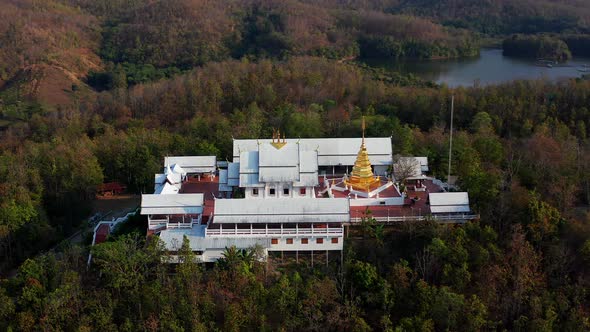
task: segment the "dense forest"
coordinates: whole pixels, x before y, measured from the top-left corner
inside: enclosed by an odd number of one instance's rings
[[[503,54],[507,56],[528,57],[526,58],[564,61],[570,59],[572,56],[567,44],[562,40],[548,36],[533,36],[513,35],[512,37],[504,40],[503,43]]]
[[[124,0],[0,0],[0,272],[5,276],[16,267],[16,276],[0,280],[0,329],[18,331],[51,330],[77,331],[106,330],[192,331],[309,330],[466,331],[489,330],[548,331],[589,331],[590,325],[590,80],[518,81],[492,86],[453,89],[403,75],[371,69],[346,60],[352,57],[451,57],[474,54],[480,34],[556,32],[574,54],[586,48],[589,5],[582,1],[484,1],[441,1],[365,1],[232,1],[182,0],[160,1]],[[455,97],[455,127],[452,172],[482,218],[468,225],[453,227],[429,222],[404,224],[386,229],[368,217],[346,242],[342,266],[337,259],[329,265],[276,259],[260,264],[256,248],[244,253],[228,248],[224,259],[210,268],[194,265],[186,245],[181,249],[182,264],[170,265],[162,261],[164,250],[156,237],[145,238],[145,232],[122,230],[95,248],[62,241],[86,223],[97,185],[109,181],[121,181],[134,193],[149,192],[165,155],[214,153],[221,160],[231,157],[232,138],[270,137],[274,127],[293,137],[359,137],[361,116],[367,117],[367,136],[391,136],[395,154],[428,156],[433,175],[446,180],[450,95]],[[144,219],[135,217],[129,229],[145,230]],[[90,249],[95,259],[89,268],[86,263]]]

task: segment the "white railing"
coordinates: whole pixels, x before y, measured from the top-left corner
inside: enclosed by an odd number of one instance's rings
[[[150,226],[155,226],[160,224],[164,224],[168,223],[168,220],[166,219],[150,219],[149,222]]]
[[[446,223],[451,223],[455,222],[459,223],[463,223],[467,221],[479,218],[479,215],[473,214],[456,214],[452,215],[443,215],[421,216],[399,216],[377,217],[372,217],[378,222],[387,222],[385,223],[393,222],[416,221],[433,220],[437,222]],[[350,223],[360,223],[363,219],[359,217],[354,217],[350,219]]]
[[[192,222],[169,222],[171,223],[167,223],[166,227],[169,228],[192,228],[193,224]]]
[[[191,228],[195,225],[199,225],[200,223],[200,218],[191,218],[189,222],[168,222],[166,225],[167,228]]]
[[[320,235],[324,234],[329,235],[343,235],[344,231],[342,227],[338,228],[301,228],[295,229],[291,228],[275,229],[247,229],[225,228],[211,229],[207,228],[205,231],[205,236],[270,236],[293,235]]]
[[[191,228],[195,225],[199,225],[201,222],[201,216],[197,217],[199,218],[192,218],[188,219],[185,221],[170,221],[170,220],[166,218],[162,219],[150,219],[149,224],[150,228],[158,227],[159,226],[166,226],[166,228]]]

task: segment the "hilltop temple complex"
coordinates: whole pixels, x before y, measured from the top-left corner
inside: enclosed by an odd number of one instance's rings
[[[271,139],[249,140],[233,140],[233,162],[217,161],[215,156],[165,157],[163,173],[155,175],[154,194],[142,194],[141,214],[148,216],[148,234],[157,234],[171,252],[178,251],[185,236],[190,240],[190,245],[200,262],[213,262],[222,257],[224,250],[232,246],[241,249],[260,246],[266,256],[271,252],[303,253],[324,252],[342,252],[346,226],[361,222],[362,218],[369,216],[382,223],[410,222],[430,218],[439,222],[462,223],[476,217],[471,213],[467,192],[445,192],[441,182],[428,176],[427,158],[407,157],[394,162],[390,137],[364,138],[364,120],[362,138],[290,139],[276,131]],[[405,168],[403,179],[396,178],[396,167]]]

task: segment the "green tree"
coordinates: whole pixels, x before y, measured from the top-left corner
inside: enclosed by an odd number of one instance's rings
[[[470,128],[473,133],[488,135],[494,132],[493,124],[491,116],[486,112],[478,112],[473,118],[471,123]]]
[[[148,275],[148,264],[152,263],[151,258],[147,252],[143,250],[142,242],[135,235],[127,235],[111,242],[107,242],[97,245],[92,248],[92,262],[105,277],[107,286],[119,292],[127,292],[133,294],[139,292]]]
[[[533,242],[538,244],[546,240],[554,238],[557,234],[559,227],[565,222],[558,210],[554,207],[540,199],[539,195],[535,192],[531,192],[529,196],[528,215],[528,219],[526,223],[528,232]]]
[[[285,127],[286,135],[293,137],[300,137],[304,138],[317,137],[323,137],[322,121],[320,116],[321,115],[313,111],[309,110],[308,111],[298,112],[294,112],[290,115]]]

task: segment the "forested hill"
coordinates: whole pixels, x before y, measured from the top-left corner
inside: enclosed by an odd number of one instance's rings
[[[399,86],[346,64],[310,57],[297,57],[280,63],[267,60],[256,63],[233,60],[210,64],[174,79],[101,93],[92,105],[36,115],[26,122],[13,124],[2,132],[0,143],[0,251],[3,270],[23,260],[16,278],[0,281],[0,329],[33,330],[37,327],[49,330],[243,330],[280,329],[310,331],[331,329],[432,331],[517,330],[588,330],[590,299],[590,213],[589,81],[571,80],[557,84],[541,81],[508,83],[504,85],[451,90],[439,87]],[[159,257],[163,252],[155,238],[145,242],[145,233],[115,237],[93,249],[94,264],[87,270],[87,247],[64,244],[59,254],[34,255],[72,232],[88,214],[94,188],[104,181],[121,181],[135,192],[148,192],[165,155],[217,154],[220,159],[231,158],[232,137],[246,138],[269,137],[276,126],[292,137],[358,137],[362,114],[367,118],[369,137],[391,133],[395,154],[428,156],[433,174],[443,179],[448,165],[448,106],[451,93],[455,95],[455,127],[452,170],[482,219],[464,227],[441,226],[431,223],[405,224],[391,231],[367,221],[346,245],[344,266],[310,268],[304,263],[284,266],[259,264],[248,254],[226,252],[226,259],[207,272],[192,264],[189,250],[181,251],[185,261],[172,273]],[[140,229],[145,229],[145,220],[138,219]]]
[[[70,104],[77,93],[79,97],[88,98],[93,94],[89,89],[85,89],[88,71],[102,69],[102,61],[95,52],[100,46],[99,22],[94,16],[79,9],[51,1],[20,1],[2,0],[0,14],[0,129],[5,119],[18,120],[24,119],[33,112],[38,112],[41,107],[39,103],[49,105]]]
[[[590,5],[584,1],[426,1],[358,1],[250,0],[246,1],[172,0],[168,1],[114,0],[23,0],[0,0],[2,7],[0,30],[0,88],[3,92],[2,101],[9,109],[2,112],[15,119],[23,119],[40,108],[34,102],[51,105],[63,105],[92,97],[92,91],[118,88],[168,77],[212,61],[222,61],[230,58],[258,60],[264,58],[283,59],[290,56],[307,55],[338,59],[359,57],[374,58],[444,58],[476,55],[478,51],[477,37],[480,33],[493,34],[554,32],[571,34],[588,31]],[[17,105],[16,101],[29,96],[30,103]]]
[[[333,330],[372,331],[590,331],[590,79],[515,81],[493,86],[451,89],[411,77],[369,68],[347,60],[356,57],[454,57],[477,52],[477,34],[521,31],[517,22],[537,22],[530,32],[560,32],[574,54],[587,49],[586,1],[477,1],[245,0],[0,0],[0,276],[16,270],[14,278],[0,279],[0,331],[322,331]],[[432,175],[445,181],[448,164],[450,96],[455,100],[452,171],[480,219],[460,227],[430,223],[408,223],[386,229],[368,219],[350,233],[341,264],[308,266],[305,261],[259,264],[255,251],[242,253],[228,247],[223,260],[208,270],[195,265],[186,244],[179,251],[183,263],[172,266],[162,262],[163,248],[156,238],[145,236],[146,220],[135,216],[128,228],[110,237],[107,242],[89,249],[89,237],[79,246],[63,240],[86,225],[98,184],[119,181],[132,193],[150,192],[165,155],[217,155],[219,161],[231,158],[232,138],[265,138],[277,127],[289,137],[359,137],[361,117],[367,120],[367,136],[391,136],[394,154],[428,156]],[[545,39],[520,35],[515,38],[546,45]],[[552,27],[561,21],[572,23],[566,28]],[[87,267],[88,252],[94,255],[93,265]]]
[[[490,34],[525,33],[578,31],[587,31],[590,27],[590,4],[584,0],[487,0],[483,1],[473,0],[402,0],[368,1],[342,0],[332,0],[332,5],[337,6],[341,4],[355,8],[370,8],[391,13],[402,13],[424,17],[429,17],[442,24],[471,29]]]
[[[2,9],[0,27],[0,88],[3,92],[2,103],[10,108],[8,116],[19,120],[38,109],[38,105],[17,105],[16,100],[26,98],[51,105],[62,105],[88,98],[88,84],[95,90],[118,88],[168,77],[212,61],[223,61],[231,58],[257,60],[265,58],[282,59],[290,56],[309,55],[337,59],[361,56],[381,57],[445,58],[477,54],[477,45],[474,37],[465,30],[442,26],[427,19],[372,10],[355,10],[299,1],[259,0],[242,1],[174,0],[169,1],[1,0]]]

